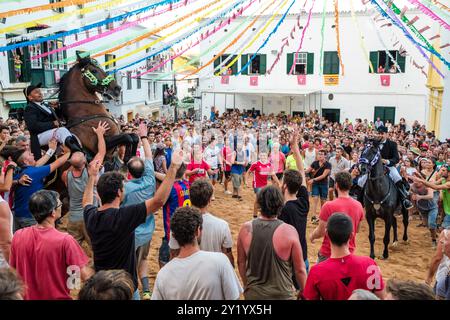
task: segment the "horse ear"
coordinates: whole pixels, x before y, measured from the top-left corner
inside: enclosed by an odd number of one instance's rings
[[[76,53],[77,61],[79,61],[83,58],[79,55],[81,54],[77,51]]]

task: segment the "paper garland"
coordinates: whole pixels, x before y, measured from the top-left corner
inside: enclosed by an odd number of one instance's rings
[[[251,47],[253,44],[261,35],[268,27],[275,18],[279,13],[283,7],[287,4],[288,0],[284,0],[284,2],[279,6],[275,12],[267,22],[265,25],[246,46],[243,50],[240,51],[238,55],[229,62],[226,67],[222,68],[223,69],[219,72],[221,73],[225,72],[227,69],[231,68],[233,64],[237,62],[247,49]],[[241,68],[240,72],[244,69],[242,68]]]
[[[356,28],[359,33],[360,37],[360,46],[365,57],[370,67],[371,71],[371,73],[375,73],[374,66],[373,66],[368,53],[369,52],[366,48],[366,47],[364,39],[363,34],[358,21],[355,14],[353,0],[350,0],[351,16]]]
[[[277,31],[279,27],[284,21],[287,15],[294,4],[295,4],[296,0],[293,0],[290,5],[272,31],[257,50],[256,51],[244,66],[240,67],[242,69],[237,72],[236,76],[242,73],[243,70],[247,70],[245,69],[249,67],[248,66],[254,59],[261,49],[265,47],[270,39]],[[315,0],[313,0],[314,3]]]
[[[207,34],[207,36],[202,39],[200,39],[196,42],[194,44],[190,44],[185,50],[183,50],[175,55],[174,55],[157,65],[143,72],[138,75],[133,76],[132,78],[136,78],[151,72],[163,66],[169,62],[184,54],[186,52],[199,44],[220,30],[227,25],[228,25],[228,21],[225,21],[220,23],[218,27],[215,27],[213,31]],[[248,9],[251,5],[255,3],[256,0],[252,0],[252,1],[240,10],[238,10],[238,13],[233,15],[230,19],[230,21],[232,21],[243,14],[244,11]],[[241,1],[240,3],[244,2],[245,1]]]
[[[322,75],[323,73],[323,62],[324,44],[324,32],[325,24],[326,18],[325,20],[326,14],[326,10],[327,0],[323,0],[322,22],[321,29],[321,39],[320,58],[320,69],[319,74]]]
[[[370,0],[372,4],[374,4],[376,9],[378,10],[383,17],[387,18],[393,22],[393,24],[400,28],[403,32],[404,34],[413,44],[419,51],[422,55],[430,64],[442,78],[446,78],[445,77],[442,73],[437,67],[429,58],[423,50],[421,44],[417,43],[414,39],[402,24],[395,14],[388,6],[387,10],[392,14],[390,15],[383,10],[376,0]]]
[[[153,46],[154,45],[162,41],[172,35],[182,30],[187,28],[191,25],[196,21],[204,18],[213,12],[218,10],[222,8],[226,4],[223,4],[212,10],[205,13],[191,21],[183,25],[171,32],[164,36],[160,37],[153,41],[130,52],[110,60],[102,64],[104,66],[110,65],[120,60],[124,59]],[[121,48],[144,39],[155,35],[159,32],[179,23],[207,9],[220,2],[222,0],[214,0],[208,4],[193,11],[169,23],[155,29],[139,37],[117,47],[108,50],[104,53],[110,53],[115,51]],[[101,55],[103,53],[98,53],[93,57]],[[227,5],[233,0],[226,2]]]
[[[177,2],[182,0],[164,0],[133,11],[127,12],[118,16],[114,17],[85,26],[45,37],[23,42],[12,44],[6,46],[0,47],[0,52],[10,50],[40,43],[51,40],[53,40],[82,32],[87,30],[118,21],[120,21],[134,15],[148,11],[157,7],[163,5],[176,1]],[[109,3],[108,5],[113,5],[127,0],[114,0],[114,4]],[[0,33],[5,32],[4,29],[0,29]],[[34,24],[29,25],[33,26]],[[55,17],[60,15],[56,15]]]
[[[0,12],[0,19],[3,18],[19,15],[28,14],[44,10],[49,10],[69,6],[85,4],[98,0],[63,0],[63,1],[51,3],[50,4],[42,5],[37,6],[7,11],[5,12]]]
[[[415,27],[414,25],[410,23],[409,19],[404,15],[402,15],[400,9],[388,0],[383,0],[385,4],[389,4],[388,9],[391,14],[396,20],[399,27],[410,36],[410,40],[411,40],[418,45],[437,57],[450,69],[450,63],[438,52],[435,49]],[[400,15],[402,20],[408,27],[421,41],[425,43],[426,46],[416,42],[408,32],[402,25],[401,21],[397,17],[396,15]]]
[[[341,67],[342,71],[342,75],[344,76],[344,66],[341,52],[340,45],[340,36],[339,19],[339,15],[338,0],[334,0],[335,18],[336,39],[337,45],[337,53]]]
[[[162,14],[168,12],[172,9],[170,5],[168,7],[152,14],[144,17],[132,22],[125,23],[117,27],[107,31],[103,33],[101,31],[101,27],[99,26],[100,29],[97,35],[84,39],[80,41],[77,41],[69,45],[37,55],[31,57],[32,60],[41,58],[49,55],[76,47],[105,37],[115,33],[129,28],[137,25],[151,18]],[[183,3],[178,3],[174,9],[178,9],[178,8],[186,5]],[[200,0],[191,0],[191,4],[192,3]],[[147,32],[143,32],[143,34]]]
[[[265,7],[261,14],[255,17],[251,23],[232,41],[223,49],[218,53],[217,52],[217,56],[218,56],[222,55],[225,51],[233,45],[244,35],[246,31],[252,27],[263,13],[277,1],[273,0],[269,5]],[[192,72],[182,78],[181,80],[183,80],[192,75],[197,73],[205,68],[209,65],[214,62],[215,58],[214,56],[212,59],[211,59],[199,68],[197,68]]]
[[[387,46],[383,40],[378,29],[378,28],[375,23],[375,19],[371,19],[375,32],[386,53],[389,57],[400,74],[402,71],[400,67],[395,59],[390,52]],[[378,67],[377,65],[376,67]]]
[[[305,26],[302,31],[301,41],[300,42],[299,46],[296,51],[296,54],[294,60],[295,61],[297,60],[299,51],[302,49],[304,38],[307,30],[310,24],[313,8],[314,8],[315,0],[313,0],[312,3],[310,10],[309,10],[307,22]],[[289,75],[293,74],[294,66],[295,68],[295,63],[293,63],[289,72]]]
[[[408,0],[410,3],[418,7],[423,13],[439,23],[439,24],[445,28],[445,29],[450,30],[450,25],[434,13],[428,8],[416,0]]]

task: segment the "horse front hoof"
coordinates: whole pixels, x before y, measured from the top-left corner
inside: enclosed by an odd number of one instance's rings
[[[394,248],[398,247],[398,241],[394,241],[396,242],[393,242],[392,247],[393,248]]]
[[[403,240],[403,244],[405,245],[409,245],[410,243],[411,242],[407,239],[408,240]]]
[[[380,260],[387,260],[388,258],[387,254],[386,256],[384,255],[380,256],[377,258]]]

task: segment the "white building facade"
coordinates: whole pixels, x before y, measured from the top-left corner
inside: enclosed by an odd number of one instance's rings
[[[207,116],[214,105],[221,113],[228,109],[255,110],[265,114],[284,112],[288,114],[307,113],[312,110],[317,110],[328,119],[341,122],[348,118],[351,122],[358,118],[373,120],[378,116],[385,120],[397,122],[403,117],[411,124],[415,119],[425,124],[428,117],[426,77],[414,64],[426,65],[426,61],[399,31],[393,26],[382,28],[379,32],[387,49],[379,40],[372,19],[377,14],[372,11],[356,13],[363,36],[368,56],[372,62],[376,73],[371,73],[367,59],[360,45],[360,34],[353,21],[350,12],[341,12],[339,25],[341,54],[345,70],[343,75],[338,56],[334,13],[327,13],[326,17],[323,50],[323,75],[320,74],[320,58],[322,14],[313,14],[303,42],[303,46],[294,67],[294,74],[287,74],[294,62],[295,52],[299,46],[302,30],[297,27],[293,40],[290,36],[293,26],[297,24],[297,15],[288,15],[276,33],[241,75],[233,75],[243,67],[273,29],[281,17],[276,18],[261,36],[238,60],[235,66],[228,70],[229,77],[228,84],[223,84],[222,75],[214,75],[214,68],[229,55],[237,54],[246,38],[257,34],[258,30],[250,30],[232,47],[225,52],[223,58],[217,58],[214,64],[207,66],[200,76],[200,88],[202,117]],[[200,52],[206,52],[208,48],[245,19],[241,17],[233,21],[227,30],[218,32],[202,44]],[[386,53],[386,49],[390,50],[402,72],[388,73],[393,62]],[[401,43],[407,51],[407,56],[402,56],[394,46],[395,37],[401,38]],[[201,66],[217,55],[226,44],[201,58]],[[408,11],[407,15],[411,17],[418,15],[421,19],[415,24],[418,28],[427,21],[418,11]],[[284,47],[279,61],[274,67],[270,75],[267,72],[277,57],[287,37],[289,45]],[[390,86],[382,85],[381,75],[390,77]],[[304,75],[307,84],[299,85],[297,75]],[[306,24],[307,13],[302,13],[300,23],[303,28]],[[333,81],[338,81],[337,85],[326,85],[325,80],[331,77]],[[251,77],[258,76],[258,86],[251,85]],[[386,70],[382,73],[377,68],[381,65]],[[428,31],[427,35],[434,35],[432,31]]]
[[[123,22],[119,21],[98,28],[50,41],[46,41],[36,45],[20,48],[0,54],[0,116],[5,119],[9,116],[16,116],[20,114],[25,106],[25,98],[23,94],[23,89],[30,84],[42,83],[45,98],[57,91],[58,81],[70,68],[73,62],[58,64],[51,63],[75,55],[77,51],[82,52],[99,48],[103,48],[99,52],[108,49],[108,44],[128,35],[139,35],[152,31],[140,25],[136,25],[124,30],[76,47],[35,60],[29,59],[37,53],[46,52],[105,32],[119,26]],[[160,109],[163,103],[163,90],[173,83],[166,81],[153,81],[159,74],[171,71],[171,62],[160,68],[139,78],[131,78],[139,71],[144,71],[170,56],[170,50],[165,52],[122,70],[114,75],[122,88],[122,96],[119,103],[112,102],[107,105],[108,110],[115,116],[122,116],[126,119],[134,118],[138,113],[142,116],[159,117]],[[0,45],[6,45],[8,38],[20,36],[35,30],[66,25],[68,30],[99,21],[107,18],[112,10],[112,17],[130,11],[127,6],[123,5],[123,9],[118,8],[108,9],[87,14],[83,16],[75,15],[57,21],[43,22],[41,26],[25,29],[18,29],[6,34],[0,34]],[[64,13],[84,8],[80,6],[69,6],[67,7],[40,11],[28,14],[9,17],[0,24],[0,28],[6,27],[33,20],[54,16],[60,13]],[[158,39],[155,35],[112,52],[95,58],[100,63],[119,57]],[[150,54],[148,49],[102,68],[109,70],[131,63]],[[18,77],[14,69],[14,55],[18,56],[22,62],[21,67],[21,75]],[[13,10],[28,6],[30,4],[12,2],[9,9]],[[46,0],[35,0],[33,6],[49,4],[58,1]],[[105,3],[105,1],[90,2],[88,6]],[[158,48],[165,44],[161,41],[157,43]],[[128,19],[128,23],[134,19]]]

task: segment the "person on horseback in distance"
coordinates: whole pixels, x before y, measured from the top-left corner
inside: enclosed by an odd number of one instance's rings
[[[61,126],[57,115],[54,109],[46,103],[44,101],[42,93],[40,89],[42,85],[41,83],[34,85],[30,85],[23,91],[28,103],[24,113],[24,119],[27,127],[30,132],[31,150],[36,160],[41,159],[41,146],[48,145],[48,143],[52,138],[56,138],[61,143],[68,147],[72,152],[81,151],[82,153],[82,148],[76,139],[67,128]]]
[[[389,169],[389,176],[394,183],[399,193],[402,204],[405,209],[411,209],[413,206],[411,202],[408,198],[409,194],[406,183],[402,179],[396,167],[400,160],[397,143],[393,141],[388,138],[388,129],[384,126],[380,126],[377,130],[378,134],[376,137],[380,142],[379,148],[383,164]],[[364,188],[368,177],[368,173],[359,178],[358,183],[359,187]],[[361,191],[361,195],[365,194]]]

